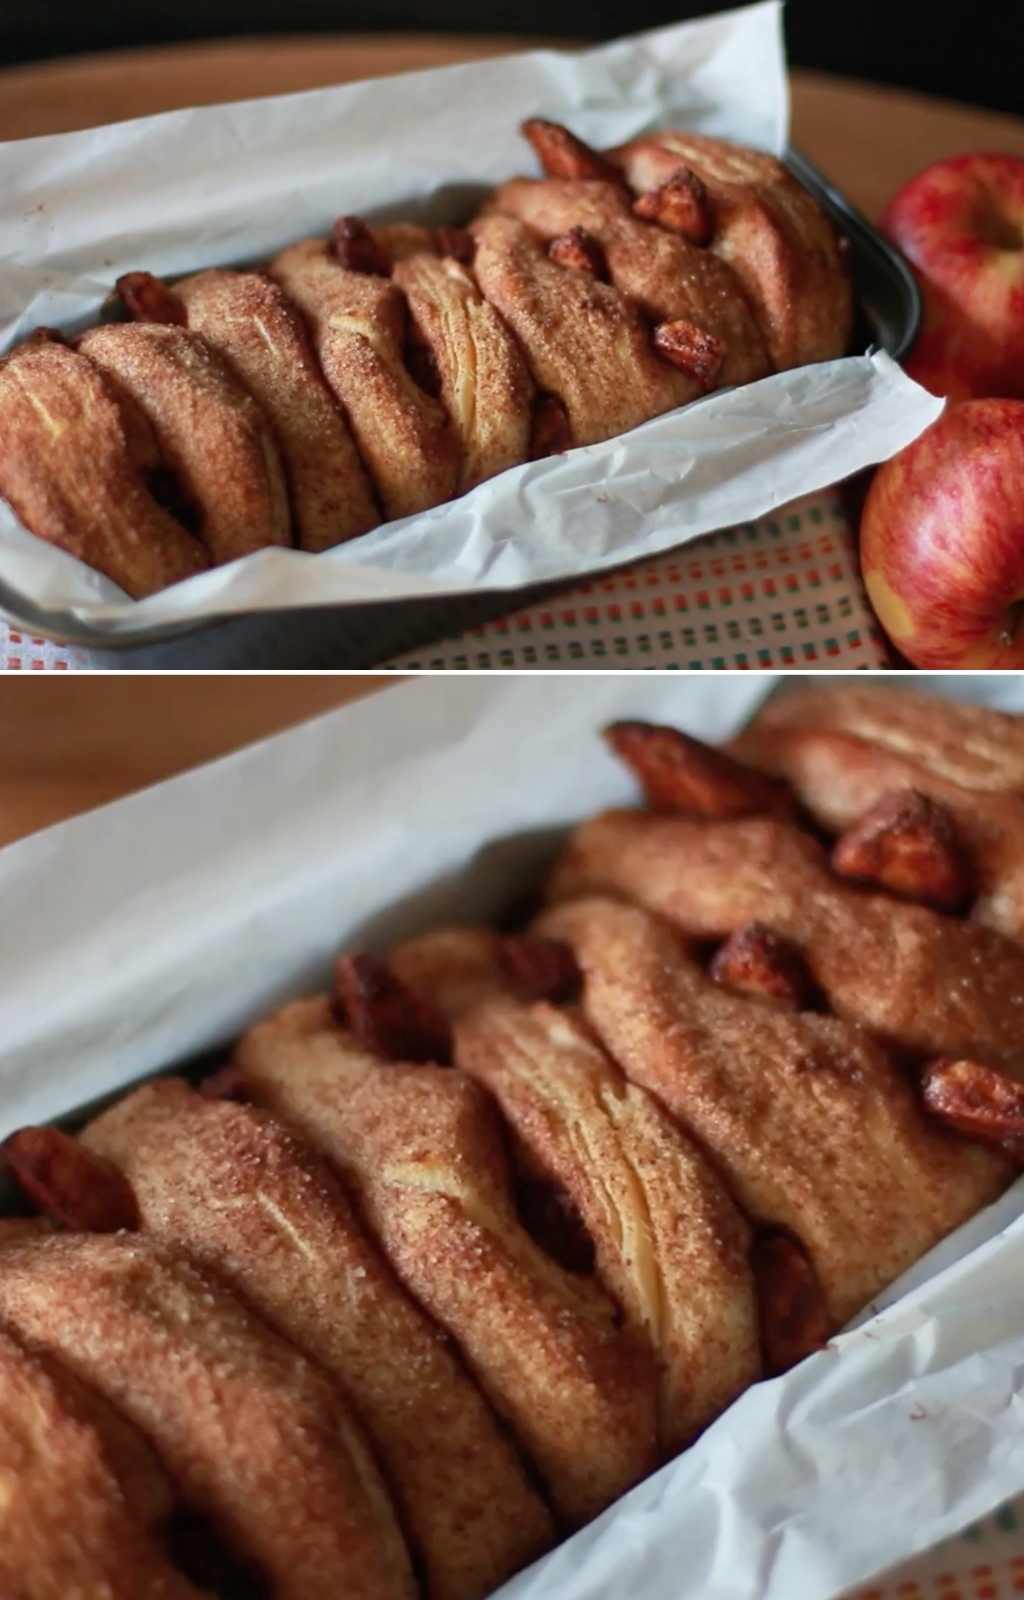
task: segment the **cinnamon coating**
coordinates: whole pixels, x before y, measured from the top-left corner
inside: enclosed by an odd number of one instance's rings
[[[414,382],[403,361],[406,314],[401,292],[384,277],[345,268],[334,258],[325,239],[306,239],[280,252],[270,263],[269,272],[305,315],[326,381],[342,407],[388,519],[411,515],[448,499],[456,488],[460,467],[458,443],[442,407]]]
[[[549,241],[578,226],[599,244],[611,283],[654,323],[677,320],[689,321],[718,341],[723,352],[718,381],[726,386],[758,380],[772,370],[767,348],[746,293],[731,266],[712,252],[699,248],[679,235],[638,219],[631,210],[628,195],[621,185],[604,181],[516,178],[498,187],[489,199],[485,211],[517,217]]]
[[[180,327],[159,323],[102,325],[81,336],[77,347],[98,366],[115,389],[127,395],[146,416],[158,438],[163,453],[198,519],[198,537],[217,565],[266,547],[291,543],[291,527],[285,479],[276,444],[264,412],[209,343]]]
[[[528,458],[533,384],[517,343],[496,310],[484,299],[467,269],[453,258],[420,253],[407,256],[396,263],[391,277],[406,296],[413,335],[429,349],[439,377],[440,396],[459,441],[461,460],[457,489],[461,492]]]
[[[1019,940],[1024,938],[1024,729],[1019,718],[984,708],[955,703],[901,689],[842,683],[826,690],[810,683],[768,701],[733,746],[741,758],[787,779],[813,817],[831,833],[846,830],[891,792],[911,788],[948,809],[967,852],[976,881],[972,918]]]
[[[301,317],[278,286],[261,273],[209,270],[178,281],[173,288],[187,314],[189,328],[206,338],[228,362],[263,409],[274,430],[287,477],[297,545],[307,551],[324,550],[370,530],[381,521],[370,485],[344,418],[318,367]]]
[[[748,1264],[749,1230],[704,1157],[645,1091],[629,1084],[573,1011],[531,1001],[530,990],[564,1001],[574,995],[580,975],[568,944],[530,934],[504,938],[485,928],[461,927],[430,932],[396,947],[388,960],[417,994],[429,994],[454,1025],[456,1065],[491,1091],[513,1133],[520,1167],[567,1201],[593,1249],[595,1275],[621,1308],[627,1326],[653,1350],[659,1368],[659,1438],[664,1453],[675,1454],[760,1373],[756,1302]]]
[[[478,219],[471,228],[476,242],[473,273],[485,298],[497,309],[519,339],[537,387],[563,402],[570,421],[573,445],[583,445],[612,437],[696,397],[700,385],[655,355],[647,328],[634,304],[612,286],[551,261],[538,234],[514,218],[493,213]]]
[[[326,1162],[265,1114],[244,1106],[204,1099],[180,1079],[165,1079],[136,1090],[90,1124],[81,1137],[88,1148],[119,1166],[134,1188],[143,1226],[215,1272],[278,1331],[336,1378],[375,1447],[426,1579],[427,1593],[437,1600],[480,1600],[545,1549],[554,1535],[548,1516],[483,1399],[437,1329],[411,1300],[363,1231],[340,1184]]]
[[[146,1236],[70,1234],[3,1246],[0,1276],[0,1322],[99,1391],[151,1440],[184,1499],[206,1515],[230,1548],[263,1571],[280,1600],[335,1600],[340,1592],[354,1600],[414,1600],[415,1585],[394,1513],[366,1447],[347,1416],[340,1394],[317,1368],[259,1321],[212,1275]]]
[[[963,909],[972,896],[972,872],[950,811],[941,804],[913,789],[890,791],[839,838],[830,856],[833,869],[840,875],[951,913]]]
[[[714,221],[705,186],[693,171],[682,165],[663,183],[656,188],[642,193],[633,203],[633,213],[645,220],[657,222],[663,227],[680,234],[697,246],[707,246],[714,232]]]
[[[209,565],[209,556],[198,540],[155,499],[147,476],[164,466],[157,437],[145,415],[128,394],[112,385],[91,360],[58,342],[28,340],[0,364],[0,492],[30,531],[98,570],[136,599],[202,571]]]
[[[293,1003],[248,1031],[235,1053],[254,1099],[283,1117],[326,1153],[353,1185],[372,1231],[404,1285],[456,1340],[471,1370],[540,1472],[563,1522],[575,1526],[596,1514],[655,1465],[655,1372],[649,1354],[616,1329],[613,1306],[590,1280],[564,1271],[536,1246],[517,1220],[500,1126],[493,1105],[477,1084],[458,1070],[385,1062],[358,1047],[332,1020],[328,1000],[316,997]]]
[[[714,389],[843,352],[851,332],[850,290],[835,234],[816,204],[775,159],[719,141],[667,131],[602,154],[560,125],[533,117],[522,125],[548,176],[501,184],[468,227],[339,217],[329,238],[304,240],[281,251],[263,272],[209,269],[169,287],[144,270],[121,275],[116,292],[139,328],[105,327],[86,335],[84,346],[151,419],[180,493],[182,528],[143,499],[114,531],[101,514],[147,451],[126,471],[110,436],[102,440],[103,496],[77,490],[97,469],[83,465],[92,437],[75,449],[52,493],[39,469],[54,441],[38,416],[19,409],[17,431],[32,436],[32,471],[26,471],[16,448],[0,487],[28,527],[109,573],[132,594],[146,594],[203,565],[184,533],[198,520],[200,539],[218,563],[291,537],[284,480],[291,495],[296,544],[316,552],[398,518],[431,508],[514,465],[614,437]],[[42,327],[28,337],[18,356],[62,336]],[[122,406],[123,426],[139,433]],[[158,545],[141,559],[135,546]]]
[[[456,1025],[456,1063],[491,1091],[529,1158],[531,1170],[562,1187],[572,1201],[594,1245],[596,1275],[623,1310],[627,1326],[652,1346],[659,1368],[659,1438],[665,1454],[675,1454],[760,1375],[757,1308],[748,1260],[749,1229],[701,1152],[677,1128],[655,1099],[627,1081],[577,1018],[544,1003],[529,1006],[507,998],[495,998],[476,1007]]]
[[[522,1001],[549,1000],[559,1003],[574,999],[579,987],[579,972],[569,947],[563,944],[531,935],[501,935],[482,925],[465,924],[439,928],[401,942],[388,953],[387,967],[411,993],[453,1023],[484,1001],[503,994]]]
[[[539,919],[538,930],[571,943],[585,975],[582,1011],[630,1080],[650,1090],[710,1154],[748,1215],[757,1222],[785,1228],[807,1248],[834,1327],[840,1326],[927,1250],[1006,1186],[1009,1168],[1001,1158],[928,1124],[910,1086],[876,1042],[838,1018],[777,1010],[722,989],[704,974],[668,923],[636,907],[592,896],[557,907]]]
[[[733,269],[753,309],[775,369],[780,371],[808,362],[832,359],[845,353],[852,327],[852,292],[833,227],[815,202],[777,158],[726,141],[672,130],[645,135],[607,153],[638,196],[671,181],[682,170],[696,176],[707,195],[712,217],[710,250]]]
[[[168,1515],[174,1500],[168,1482],[145,1440],[86,1389],[38,1354],[30,1354],[0,1331],[0,1592],[26,1600],[68,1600],[72,1596],[102,1596],[104,1600],[201,1600],[200,1592],[168,1560],[150,1526]]]
[[[998,932],[850,885],[832,874],[822,845],[787,822],[760,816],[716,823],[623,810],[600,815],[576,829],[548,887],[552,900],[593,893],[621,895],[658,912],[691,937],[721,939],[748,922],[760,921],[800,950],[813,980],[837,1014],[868,1029],[912,1055],[978,1058],[1024,1077],[1024,1047],[1018,1018],[1024,1013],[1024,949]]]

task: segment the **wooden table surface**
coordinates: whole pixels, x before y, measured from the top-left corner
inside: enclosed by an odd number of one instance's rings
[[[0,681],[0,843],[160,779],[390,682],[387,678],[310,676],[283,678],[151,678],[121,674],[105,677],[6,678]],[[354,35],[230,41],[78,58],[0,71],[0,140],[70,130],[177,107],[316,87],[363,77],[478,58],[523,46],[522,39]],[[856,82],[801,71],[793,80],[793,132],[795,141],[867,213],[876,216],[898,184],[932,160],[969,149],[1000,149],[1024,155],[1024,121]]]
[[[187,675],[113,674],[0,676],[0,845],[214,758],[356,698],[399,682],[395,675],[300,675],[250,678],[236,675]]]
[[[71,130],[184,106],[314,88],[359,78],[486,57],[539,42],[505,37],[386,35],[307,36],[226,41],[87,56],[0,71],[0,140]],[[1024,155],[1024,120],[854,81],[808,72],[793,73],[793,139],[868,215],[877,215],[897,186],[931,160],[972,149],[999,149]]]

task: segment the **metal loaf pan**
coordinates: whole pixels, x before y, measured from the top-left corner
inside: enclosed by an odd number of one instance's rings
[[[177,669],[250,665],[257,653],[262,667],[363,669],[567,590],[586,573],[575,579],[490,594],[448,596],[427,600],[373,602],[361,606],[252,613],[220,622],[156,627],[123,640],[91,625],[68,626],[66,617],[37,608],[0,582],[0,610],[18,628],[35,635],[110,653],[110,666]],[[806,156],[791,148],[785,158],[790,170],[828,214],[847,245],[855,302],[854,349],[880,348],[898,362],[910,349],[920,323],[921,303],[917,284],[904,258]],[[210,641],[214,658],[204,657],[204,641]]]

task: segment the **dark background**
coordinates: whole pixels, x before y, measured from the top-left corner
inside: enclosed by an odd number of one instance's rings
[[[523,33],[601,39],[729,7],[714,0],[469,0],[148,0],[120,5],[103,0],[0,0],[0,64],[134,45],[245,34],[407,30],[436,33],[451,31]],[[1024,0],[935,0],[927,6],[895,0],[791,0],[785,13],[789,53],[792,63],[899,85],[1008,111],[1024,113]]]

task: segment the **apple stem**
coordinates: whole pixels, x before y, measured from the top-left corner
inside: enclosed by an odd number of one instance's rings
[[[1010,646],[1014,643],[1024,617],[1024,600],[1019,600],[1012,603],[1006,614],[1006,619],[1004,627],[999,636],[999,643],[1004,646]]]

